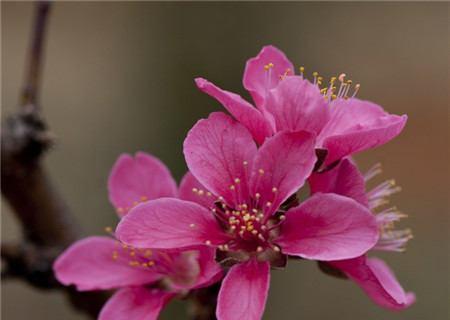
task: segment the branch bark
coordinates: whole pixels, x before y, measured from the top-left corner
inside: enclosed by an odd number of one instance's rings
[[[79,228],[65,201],[54,186],[42,163],[43,156],[53,143],[53,136],[49,131],[46,122],[41,113],[38,98],[43,57],[45,34],[51,2],[36,2],[34,22],[26,72],[19,110],[4,121],[1,131],[1,188],[2,194],[11,207],[22,228],[23,234],[23,242],[16,244],[2,244],[1,254],[4,265],[2,272],[2,279],[13,277],[19,278],[38,288],[59,289],[65,292],[75,307],[95,317],[108,296],[103,293],[80,293],[69,287],[61,286],[54,277],[52,270],[53,262],[62,250],[78,238]]]

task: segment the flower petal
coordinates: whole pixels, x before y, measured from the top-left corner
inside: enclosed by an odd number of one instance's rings
[[[161,278],[161,275],[150,269],[145,269],[129,266],[130,259],[128,255],[117,254],[121,247],[117,245],[117,241],[107,237],[89,237],[76,242],[62,253],[56,261],[53,267],[56,278],[65,285],[75,285],[79,291],[106,289],[116,288],[125,286],[149,284]],[[117,258],[112,258],[116,251]]]
[[[325,194],[317,193],[298,206],[289,210],[286,214],[286,218],[281,227],[280,236],[276,241],[281,247],[283,253],[299,256],[304,258],[324,261],[354,258],[364,253],[375,245],[379,237],[377,224],[374,216],[368,209],[352,199],[334,194]]]
[[[170,293],[157,289],[149,289],[142,287],[132,287],[128,288],[124,288],[115,293],[107,302],[102,309],[99,316],[99,320],[154,320],[158,319],[159,314],[164,306],[165,306],[174,295],[174,293]]]
[[[198,277],[196,282],[193,287],[196,288],[206,287],[220,280],[223,275],[223,271],[221,267],[215,260],[215,250],[212,248],[203,247],[199,247],[198,250],[199,252],[198,261],[200,268],[200,273]]]
[[[329,164],[346,156],[365,150],[379,146],[389,141],[398,135],[403,129],[406,123],[407,117],[406,115],[401,116],[388,114],[379,106],[370,102],[353,98],[348,100],[340,99],[335,100],[331,105],[332,116],[326,127],[322,131],[318,139],[321,146],[328,150],[328,156],[325,163]]]
[[[210,241],[212,245],[221,244],[228,239],[221,229],[214,217],[207,209],[195,203],[172,198],[162,198],[141,204],[131,210],[129,214],[124,217],[119,224],[116,231],[116,236],[125,243],[136,247],[145,248],[168,249],[184,248],[199,245],[204,245],[206,241]]]
[[[214,98],[219,102],[230,112],[233,117],[247,128],[253,136],[253,137],[258,144],[262,144],[267,136],[272,135],[273,131],[268,121],[264,117],[261,112],[254,107],[237,94],[223,90],[205,79],[201,78],[196,78],[195,81],[200,90]]]
[[[218,196],[222,196],[228,204],[239,204],[239,198],[244,199],[248,198],[247,172],[247,167],[251,169],[251,164],[256,152],[256,145],[247,129],[230,117],[222,113],[212,113],[209,118],[198,121],[196,125],[190,130],[184,142],[184,153],[187,164],[192,173],[205,187]],[[240,185],[235,185],[238,180]]]
[[[348,197],[350,197],[368,208],[368,199],[366,194],[364,177],[355,165],[348,159],[343,159],[334,169],[321,173],[313,173],[309,179],[311,193],[315,193],[319,192],[326,193],[334,193]]]
[[[307,178],[312,172],[316,159],[314,148],[315,143],[314,134],[303,131],[301,132],[280,132],[265,142],[260,148],[254,161],[250,183],[250,188],[252,195],[259,193],[264,204],[266,216],[276,211],[279,207],[288,197],[296,192],[304,183]]]
[[[216,314],[218,320],[233,320],[237,319],[256,320],[261,319],[263,314],[268,294],[270,282],[270,266],[268,262],[258,262],[254,260],[250,260],[246,262],[234,265],[224,279],[218,297],[218,302]]]
[[[290,76],[281,81],[278,86],[269,92],[265,106],[267,111],[272,114],[275,121],[276,131],[284,130],[295,131],[299,131],[303,130],[312,132],[318,135],[329,120],[330,116],[329,108],[317,86],[298,76]]]
[[[108,179],[108,188],[110,200],[117,210],[120,216],[124,215],[134,206],[143,201],[164,197],[176,196],[177,192],[176,183],[167,167],[158,159],[150,155],[143,152],[137,152],[134,158],[127,154],[122,154],[115,163]]]
[[[180,184],[179,191],[179,199],[195,202],[203,206],[208,209],[212,208],[214,207],[214,203],[219,199],[208,190],[193,176],[191,172],[187,172],[182,179]]]
[[[382,307],[393,310],[400,310],[408,307],[415,302],[415,295],[411,292],[406,293],[397,280],[395,276],[385,262],[377,258],[368,258],[362,256],[349,260],[335,261],[329,262],[332,266],[341,270],[351,279],[357,283],[375,303]]]
[[[285,75],[288,70],[290,70],[287,74],[292,75],[294,71],[293,65],[287,58],[283,52],[273,46],[264,46],[257,56],[252,58],[247,61],[243,77],[243,85],[250,93],[254,101],[258,108],[263,109],[264,102],[267,95],[268,91],[278,85],[281,76]],[[264,67],[272,62],[273,66],[269,71]]]

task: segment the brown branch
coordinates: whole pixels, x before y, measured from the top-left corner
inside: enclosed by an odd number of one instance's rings
[[[51,7],[51,3],[48,1],[42,1],[37,3],[36,10],[36,15],[32,32],[33,32],[31,45],[29,49],[28,65],[26,70],[25,79],[25,85],[24,85],[21,97],[21,102],[22,106],[32,105],[38,107],[38,96],[40,77],[42,67],[43,59],[42,60],[43,53],[45,33],[47,25],[49,11]]]
[[[55,288],[63,290],[67,293],[71,302],[79,309],[95,317],[107,297],[104,293],[77,293],[73,288],[61,286],[54,277],[52,270],[53,261],[63,249],[76,240],[79,234],[79,228],[63,198],[55,188],[41,162],[44,154],[53,143],[53,137],[50,133],[38,107],[38,95],[43,56],[43,45],[51,2],[37,2],[36,7],[31,46],[28,56],[28,63],[19,111],[6,119],[2,126],[1,133],[1,190],[4,197],[10,205],[20,224],[24,235],[22,243],[18,244],[2,244],[2,260],[4,264],[2,272],[2,278],[12,277],[19,278],[38,288]]]
[[[193,291],[190,295],[189,313],[192,320],[215,320],[216,318],[215,313],[216,315],[217,298],[221,284],[221,281],[211,286]]]

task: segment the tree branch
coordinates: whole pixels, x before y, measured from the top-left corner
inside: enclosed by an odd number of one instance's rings
[[[53,143],[53,138],[42,115],[39,107],[38,96],[43,57],[43,48],[48,17],[51,2],[36,2],[36,6],[32,37],[28,57],[27,67],[19,111],[6,119],[2,125],[1,134],[1,190],[4,197],[10,205],[20,224],[24,235],[22,243],[18,244],[2,244],[2,259],[4,266],[2,273],[2,279],[10,277],[21,278],[37,288],[58,289],[65,291],[74,305],[79,309],[95,317],[108,296],[103,293],[80,293],[69,287],[61,286],[54,277],[52,269],[53,262],[62,250],[78,238],[79,228],[64,200],[54,186],[42,164],[42,157]]]

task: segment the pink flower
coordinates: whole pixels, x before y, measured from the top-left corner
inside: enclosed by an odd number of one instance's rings
[[[57,279],[65,285],[75,285],[79,291],[96,290],[119,289],[105,305],[99,316],[100,320],[156,319],[165,304],[179,293],[184,293],[191,289],[207,286],[219,280],[222,276],[222,270],[214,259],[214,250],[203,246],[186,250],[157,250],[145,248],[136,248],[123,244],[111,237],[88,237],[77,242],[63,252],[53,265]],[[176,184],[167,168],[157,159],[139,151],[134,158],[128,155],[122,155],[114,165],[108,181],[110,199],[120,216],[125,215],[130,209],[145,201],[165,196],[177,196]]]
[[[287,255],[326,261],[354,258],[364,253],[378,241],[378,230],[375,218],[366,207],[347,197],[334,194],[316,194],[299,205],[289,201],[310,175],[316,161],[314,149],[314,135],[307,132],[279,132],[269,139],[258,149],[250,133],[246,128],[223,113],[212,113],[208,119],[200,120],[190,131],[184,143],[184,154],[192,176],[185,177],[181,187],[180,195],[189,201],[174,199],[158,199],[135,207],[119,224],[116,233],[121,241],[134,246],[167,249],[206,245],[218,249],[217,258],[224,264],[232,265],[223,282],[218,298],[217,317],[222,320],[241,319],[261,319],[268,292],[271,266],[283,266]]]
[[[413,292],[405,292],[388,266],[381,260],[377,258],[371,258],[363,255],[352,259],[328,262],[329,265],[341,271],[360,286],[373,301],[382,307],[393,310],[399,310],[409,307],[416,300]],[[372,177],[380,172],[379,165],[372,168],[365,177],[360,173],[356,166],[345,158],[337,167],[327,172],[313,174],[309,180],[312,193],[321,192],[331,192],[352,198],[373,211],[382,205],[387,203],[387,197],[400,189],[391,181],[385,182],[366,193],[365,188],[365,182]],[[411,232],[407,230],[393,230],[393,223],[404,216],[394,208],[389,208],[375,214],[381,235],[378,242],[374,249],[394,251],[402,251],[406,243],[411,237]]]
[[[303,77],[303,67],[300,76],[294,75],[294,69],[292,64],[281,51],[272,46],[265,46],[257,56],[248,60],[244,71],[243,84],[252,96],[257,109],[238,95],[221,89],[203,78],[199,78],[195,80],[199,89],[218,100],[227,110],[251,132],[255,140],[260,144],[268,137],[283,130],[296,131],[306,130],[317,135],[316,148],[327,150],[326,164],[329,164],[346,156],[381,145],[391,140],[401,132],[407,119],[406,115],[400,116],[388,114],[379,106],[373,103],[355,98],[359,85],[355,86],[354,94],[349,97],[351,88],[351,81],[345,81],[345,73],[339,76],[340,85],[338,90],[335,85],[337,78],[332,78],[328,87],[321,88],[322,78],[314,73],[314,84]]]

